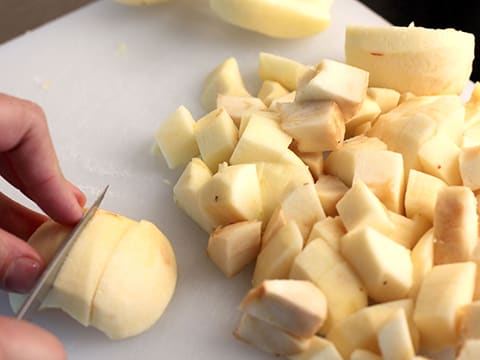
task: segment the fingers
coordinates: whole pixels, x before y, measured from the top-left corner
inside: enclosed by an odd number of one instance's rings
[[[65,351],[58,339],[48,332],[30,323],[5,317],[0,317],[0,360],[29,360],[33,359],[40,360],[65,360],[67,357]]]
[[[22,293],[27,292],[32,288],[35,282],[42,272],[44,267],[44,263],[42,259],[34,249],[27,243],[4,230],[0,228],[0,287],[7,291],[18,292]]]
[[[73,190],[71,184],[65,179],[61,173],[48,129],[44,113],[38,106],[30,102],[5,95],[0,93],[0,152],[2,156],[0,163],[3,169],[2,175],[15,186],[35,202],[49,215],[56,221],[67,224],[73,224],[79,220],[83,212],[78,200],[81,196],[78,191]]]
[[[39,226],[47,220],[47,217],[29,209],[17,203],[0,192],[0,227],[18,237],[24,240],[27,240]]]

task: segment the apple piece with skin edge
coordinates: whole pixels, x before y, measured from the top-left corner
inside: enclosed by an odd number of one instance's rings
[[[464,88],[470,76],[474,54],[474,35],[451,29],[431,29],[420,27],[415,27],[350,25],[346,27],[345,46],[346,63],[357,66],[370,72],[370,86],[394,89],[402,93],[411,92],[417,95],[460,94]]]
[[[280,280],[266,280],[248,292],[243,299],[240,305],[240,309],[247,314],[275,326],[292,335],[302,338],[311,338],[322,325],[327,315],[327,303],[324,295],[315,285],[308,281],[285,279]]]
[[[208,112],[215,110],[218,94],[238,96],[251,96],[245,88],[236,58],[230,57],[212,71],[207,77],[201,93],[200,101],[204,110]]]

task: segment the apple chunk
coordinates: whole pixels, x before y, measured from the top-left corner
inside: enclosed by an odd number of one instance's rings
[[[260,250],[261,234],[261,221],[243,221],[236,223],[227,225],[216,229],[210,236],[207,248],[207,253],[210,258],[220,269],[228,277],[232,277],[242,270],[242,268],[254,260],[257,256]]]
[[[243,314],[239,324],[234,332],[234,336],[243,341],[264,351],[278,356],[283,355],[290,355],[300,353],[304,351],[308,348],[311,339],[299,338],[288,333],[275,326],[247,314]]]
[[[250,290],[241,302],[240,309],[251,316],[269,323],[297,337],[306,338],[312,337],[324,322],[327,315],[327,305],[325,297],[321,291],[309,281],[295,280],[285,279],[287,280],[267,280],[263,282],[258,286]]]
[[[281,121],[280,124],[283,130],[295,139],[298,150],[302,152],[316,152],[332,150],[338,148],[343,141],[345,133],[345,128],[344,117],[337,104],[332,101],[317,101],[313,102],[280,104],[278,107]]]

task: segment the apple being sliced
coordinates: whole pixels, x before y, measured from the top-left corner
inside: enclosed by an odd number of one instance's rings
[[[53,287],[45,302],[45,306],[60,308],[69,314],[86,327],[90,320],[90,314],[94,295],[103,272],[121,237],[136,222],[122,216],[99,209],[95,215],[87,225],[71,250],[55,280]]]
[[[164,311],[172,297],[175,289],[177,276],[175,256],[168,240],[158,229],[155,225],[143,220],[132,225],[120,239],[117,246],[104,270],[97,287],[93,302],[91,317],[91,324],[104,332],[113,339],[119,339],[136,335],[151,327],[158,319]]]
[[[229,23],[251,30],[273,37],[282,38],[299,38],[309,36],[320,32],[327,28],[330,24],[330,7],[333,0],[311,0],[309,1],[297,0],[210,0],[210,7],[220,18]]]
[[[119,339],[136,335],[150,328],[163,313],[171,298],[175,289],[177,274],[175,255],[168,240],[154,224],[143,220],[139,222],[114,213],[98,209],[77,240],[67,257],[55,280],[51,290],[42,304],[40,308],[60,308],[84,325],[97,327],[112,339]],[[48,261],[71,229],[48,220],[30,238],[31,245]],[[17,294],[10,294],[10,300],[13,310],[17,309],[22,300]]]

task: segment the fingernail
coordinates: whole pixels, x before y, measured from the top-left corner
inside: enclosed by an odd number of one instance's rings
[[[23,293],[28,292],[33,286],[41,272],[41,266],[38,261],[27,257],[22,257],[13,260],[8,267],[5,274],[3,284],[5,289],[8,291]]]

